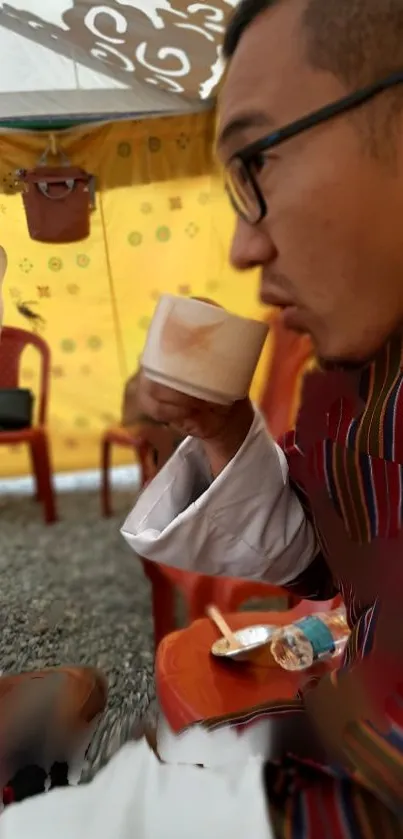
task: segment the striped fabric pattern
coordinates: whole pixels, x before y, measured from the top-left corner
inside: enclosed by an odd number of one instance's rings
[[[328,411],[326,437],[315,449],[315,468],[318,479],[323,481],[335,509],[340,517],[351,540],[364,546],[377,538],[394,539],[401,533],[403,522],[403,398],[402,339],[393,339],[372,363],[361,372],[358,385],[363,410],[354,415],[345,400],[335,398]],[[387,733],[381,733],[363,720],[350,725],[345,733],[344,752],[351,768],[344,779],[323,771],[312,778],[304,767],[294,764],[294,780],[285,784],[282,797],[272,804],[277,836],[282,839],[390,839],[403,836],[403,696],[392,695],[385,711]],[[379,607],[376,601],[370,606],[361,604],[353,588],[340,579],[336,583],[344,599],[352,632],[341,669],[348,669],[368,655],[374,644]],[[301,442],[297,423],[296,429],[285,437],[283,444],[293,479],[293,466],[307,454]],[[305,487],[297,479],[296,488],[309,516],[310,506]],[[328,550],[318,527],[318,535],[325,562]],[[332,709],[329,707],[329,726],[332,726]],[[280,777],[287,771],[279,767],[277,771]],[[333,677],[336,684],[339,676],[336,672]]]
[[[313,444],[307,446],[302,431],[304,416],[304,388],[300,415],[295,429],[287,434],[281,443],[288,460],[291,481],[316,529],[321,552],[307,572],[291,584],[292,591],[304,597],[327,600],[338,592],[342,594],[352,632],[340,671],[332,674],[336,697],[340,678],[356,664],[364,661],[373,648],[379,614],[379,603],[376,599],[370,604],[361,602],[352,584],[334,575],[329,568],[330,548],[311,509],[310,490],[301,479],[309,459],[317,482],[323,486],[351,542],[359,546],[371,545],[376,538],[396,540],[403,529],[403,399],[402,341],[399,337],[392,340],[372,363],[356,375],[360,410],[352,410],[352,399],[339,393],[326,372],[315,382],[325,399],[306,399],[305,429],[309,427],[314,410],[322,410],[323,415],[317,418],[322,431]],[[327,766],[310,766],[292,758],[280,766],[268,765],[266,775],[267,792],[276,839],[396,839],[403,836],[403,695],[390,696],[385,714],[385,731],[381,733],[373,725],[361,720],[351,723],[344,732],[342,748],[346,761],[344,769]],[[320,685],[310,685],[304,696],[292,703],[248,709],[241,717],[208,721],[207,725],[212,729],[224,724],[245,725],[270,714],[288,713],[304,706]],[[331,730],[334,707],[324,709]],[[335,376],[333,382],[342,381]]]

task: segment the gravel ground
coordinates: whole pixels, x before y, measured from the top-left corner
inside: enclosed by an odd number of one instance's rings
[[[99,666],[108,676],[110,688],[109,707],[91,746],[85,772],[87,776],[101,764],[120,743],[129,737],[131,724],[154,707],[153,656],[153,637],[149,587],[138,561],[119,534],[120,524],[133,503],[133,494],[120,492],[114,494],[115,516],[107,521],[100,517],[98,493],[81,493],[58,496],[60,522],[50,527],[43,526],[40,506],[28,498],[0,498],[1,533],[0,541],[0,668],[5,672],[31,670],[58,664],[87,664]]]
[[[137,722],[147,717],[153,725],[157,711],[153,674],[153,633],[149,585],[143,573],[141,564],[120,535],[120,526],[134,502],[135,493],[114,492],[115,517],[107,520],[101,518],[98,493],[81,492],[74,494],[60,494],[58,498],[60,522],[47,528],[43,523],[40,506],[27,497],[0,497],[0,671],[18,672],[62,664],[96,665],[106,673],[109,681],[109,705],[90,746],[81,780],[88,780],[130,736]],[[263,600],[250,602],[245,608],[281,608],[281,604]],[[184,616],[183,604],[178,603],[178,620],[182,624]]]

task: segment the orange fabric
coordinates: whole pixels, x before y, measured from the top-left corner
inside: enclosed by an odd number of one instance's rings
[[[221,661],[213,657],[210,652],[212,645],[220,634],[210,620],[204,618],[195,622],[189,627],[166,636],[157,651],[156,666],[156,682],[160,706],[169,724],[175,732],[195,723],[237,713],[267,703],[277,703],[281,701],[297,701],[297,693],[306,681],[306,674],[288,672],[282,669],[273,661],[268,646],[256,652],[256,656],[252,662]],[[251,612],[226,615],[226,619],[233,630],[260,624],[282,626],[324,607],[321,603],[314,604],[306,601],[291,611],[277,612]],[[331,663],[319,667],[317,672],[324,673],[335,666]]]

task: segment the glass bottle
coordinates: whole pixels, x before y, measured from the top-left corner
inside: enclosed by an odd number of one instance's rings
[[[305,670],[318,661],[331,658],[340,655],[343,651],[348,640],[350,632],[347,622],[345,607],[343,606],[326,613],[318,613],[305,617],[290,625],[282,627],[273,634],[270,646],[273,657],[282,668],[290,671]]]

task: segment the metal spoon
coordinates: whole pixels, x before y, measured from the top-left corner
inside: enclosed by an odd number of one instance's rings
[[[239,641],[234,634],[221,613],[214,605],[209,605],[206,610],[207,616],[212,620],[228,643],[228,651],[234,652],[239,650],[241,646]]]

